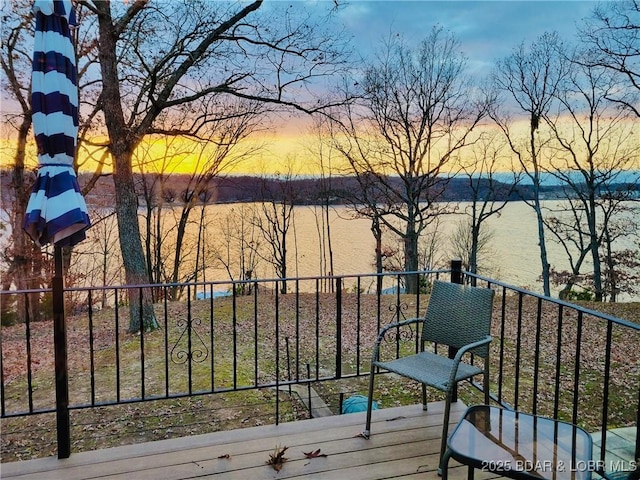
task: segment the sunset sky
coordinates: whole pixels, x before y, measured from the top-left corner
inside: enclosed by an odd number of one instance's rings
[[[353,38],[352,44],[362,56],[371,55],[390,34],[401,33],[407,40],[416,41],[423,39],[434,25],[440,25],[453,32],[461,43],[462,48],[468,59],[468,73],[479,78],[488,74],[497,59],[507,56],[522,42],[529,43],[545,32],[558,31],[562,37],[573,42],[577,24],[590,15],[598,2],[581,0],[569,1],[527,1],[495,0],[461,1],[455,0],[439,1],[417,0],[412,1],[368,0],[354,0],[345,2],[345,6],[338,15]],[[289,156],[303,156],[305,148],[313,138],[307,135],[308,126],[303,119],[296,119],[278,134],[268,137],[270,155],[274,154],[281,158]],[[301,173],[309,173],[303,165]]]
[[[399,33],[407,40],[416,43],[425,37],[435,24],[453,32],[460,41],[464,52],[468,58],[469,73],[478,79],[488,74],[496,59],[505,57],[522,42],[529,43],[546,31],[558,31],[565,40],[573,41],[577,23],[590,15],[598,2],[586,1],[505,1],[459,1],[455,0],[433,1],[352,0],[346,2],[338,14],[349,35],[353,36],[352,44],[357,53],[364,57],[371,55],[389,35]],[[296,117],[280,128],[273,128],[270,135],[259,141],[266,142],[263,163],[274,165],[276,161],[294,157],[301,159],[308,155],[308,149],[312,138],[309,134],[309,122]],[[319,6],[326,10],[328,0],[306,1],[306,6],[312,9]],[[255,167],[248,166],[236,173],[255,173]],[[299,173],[310,173],[310,166],[302,166]],[[7,105],[0,105],[4,109]]]

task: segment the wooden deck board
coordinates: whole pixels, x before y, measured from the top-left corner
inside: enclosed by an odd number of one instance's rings
[[[391,478],[414,479],[438,479],[436,472],[440,442],[443,402],[431,403],[426,413],[419,405],[378,410],[374,412],[371,438],[367,440],[357,435],[364,429],[365,413],[359,413],[229,431],[72,454],[69,459],[59,460],[54,457],[2,464],[0,472],[1,479],[36,480],[135,479],[172,480],[195,479],[294,479],[379,480]],[[267,464],[267,459],[277,446],[287,446],[287,461],[279,473]],[[451,423],[457,422],[466,407],[459,403],[452,407]],[[451,479],[466,478],[466,468],[450,468]],[[303,453],[318,449],[328,456],[308,459]],[[489,478],[478,471],[477,478]]]

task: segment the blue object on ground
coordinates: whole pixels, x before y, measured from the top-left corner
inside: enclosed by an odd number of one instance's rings
[[[360,412],[363,412],[367,410],[367,397],[362,395],[355,395],[348,398],[343,402],[342,409],[342,413],[344,414]],[[373,401],[372,406],[372,410],[378,410],[378,405],[376,401]]]
[[[196,292],[196,297],[198,300],[209,299],[213,296],[214,300],[215,298],[231,296],[231,292],[225,291],[206,291],[204,292]]]

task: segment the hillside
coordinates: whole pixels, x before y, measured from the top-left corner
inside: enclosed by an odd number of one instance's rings
[[[330,179],[310,178],[295,179],[287,183],[274,178],[264,178],[252,176],[226,176],[213,178],[209,183],[207,194],[206,203],[230,203],[288,199],[297,204],[338,204],[345,203],[349,192],[359,191],[359,186],[355,177],[334,177]],[[442,177],[431,191],[440,191],[436,201],[449,201],[456,202],[473,200],[474,194],[468,178],[446,178]],[[497,182],[493,193],[487,180],[483,178],[478,186],[479,198],[494,196],[497,201],[529,199],[533,198],[531,185],[521,185],[513,192],[510,184],[505,182]],[[183,201],[187,194],[190,179],[190,175],[173,175],[163,180],[164,186],[155,195],[164,197],[165,201],[170,203]],[[114,190],[111,175],[103,175],[86,198],[89,205],[96,207],[106,207],[114,204]],[[563,186],[555,184],[542,187],[542,195],[544,199],[566,198],[567,194]],[[11,173],[4,169],[0,174],[0,181],[3,203],[11,200]],[[640,197],[640,184],[616,184],[615,189],[630,190],[635,197]],[[143,194],[143,176],[136,175],[141,204],[145,203]],[[79,182],[82,188],[90,179],[90,174],[80,174]],[[396,183],[400,188],[401,178],[388,178],[391,184]],[[147,177],[147,184],[150,185],[151,177]]]

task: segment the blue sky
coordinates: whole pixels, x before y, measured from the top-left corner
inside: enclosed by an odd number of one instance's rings
[[[484,0],[471,1],[451,0],[446,1],[350,0],[340,14],[342,20],[354,37],[354,43],[363,52],[372,49],[391,33],[402,33],[407,40],[422,40],[434,25],[438,24],[454,32],[469,60],[470,73],[485,73],[493,64],[495,59],[506,57],[522,42],[529,43],[546,31],[558,31],[565,40],[573,41],[577,23],[590,15],[597,2],[585,0],[564,1],[542,0],[519,1],[505,0],[488,1]]]

